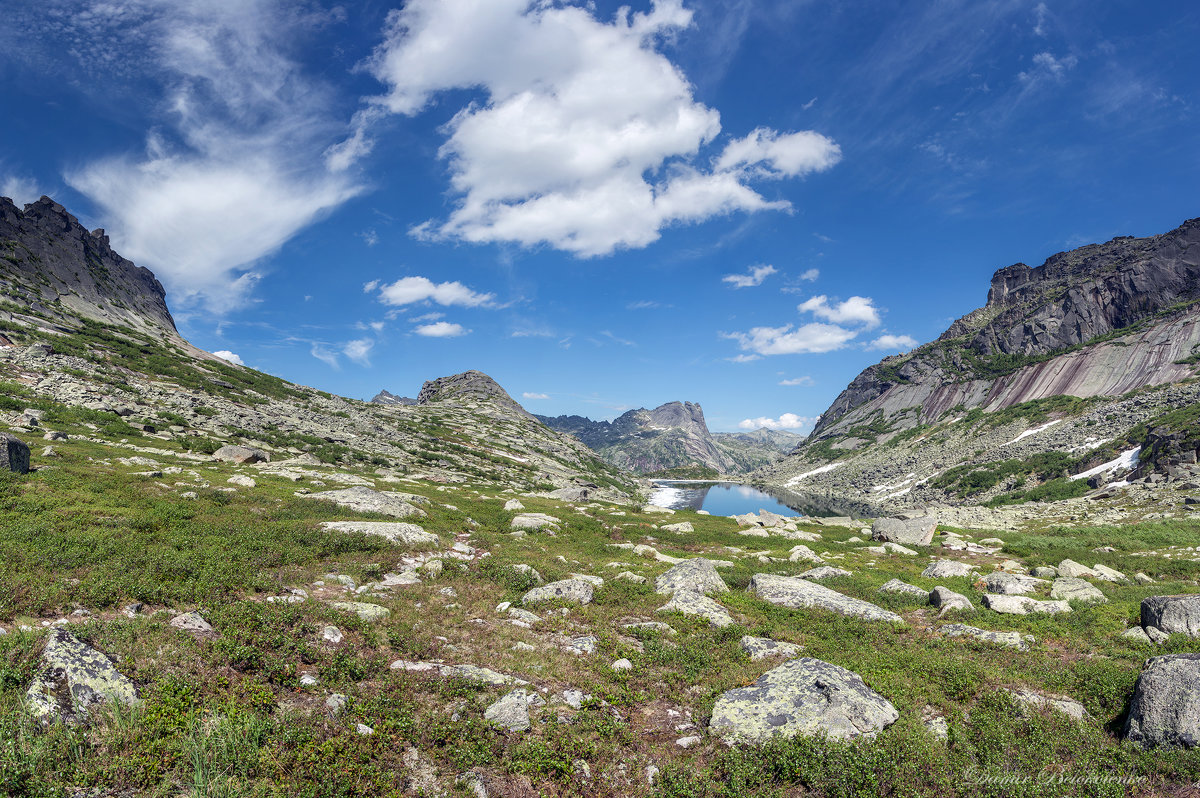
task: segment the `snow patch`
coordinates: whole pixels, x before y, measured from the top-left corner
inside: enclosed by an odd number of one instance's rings
[[[911,472],[905,476],[907,477],[894,485],[882,485],[874,486],[870,489],[875,492],[888,491],[894,491],[907,485],[915,479],[916,475],[914,472]]]
[[[792,486],[800,482],[809,477],[832,471],[841,466],[841,462],[835,462],[817,468],[794,477],[786,482],[786,486]]]
[[[1021,433],[1014,439],[1004,444],[1005,446],[1013,444],[1025,438],[1039,433],[1057,424],[1061,423],[1062,419],[1051,421],[1041,426],[1027,430]]]
[[[912,491],[912,487],[908,487],[888,495],[884,497],[883,496],[884,500],[889,500],[894,499],[907,494]]]
[[[1132,470],[1138,466],[1141,447],[1140,446],[1124,451],[1115,459],[1078,474],[1067,477],[1072,481],[1091,477],[1100,474],[1118,470]]]

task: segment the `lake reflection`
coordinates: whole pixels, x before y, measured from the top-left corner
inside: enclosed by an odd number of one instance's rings
[[[801,510],[787,506],[771,495],[749,485],[733,483],[701,483],[678,481],[658,481],[650,497],[650,503],[674,509],[686,509],[703,510],[713,515],[726,516],[757,512],[762,509],[784,516],[804,515]]]

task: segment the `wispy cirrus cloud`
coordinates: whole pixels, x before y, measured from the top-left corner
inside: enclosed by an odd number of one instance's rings
[[[735,288],[744,288],[760,286],[768,276],[775,274],[779,271],[770,265],[760,265],[751,268],[746,274],[732,274],[722,277],[722,282],[728,283]]]

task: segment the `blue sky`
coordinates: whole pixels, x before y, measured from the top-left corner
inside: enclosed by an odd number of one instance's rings
[[[532,412],[610,418],[627,409],[679,399],[700,402],[714,431],[765,424],[804,431],[855,374],[878,359],[934,338],[955,318],[983,304],[994,269],[1118,235],[1161,233],[1200,213],[1197,126],[1200,10],[1177,2],[822,2],[726,0],[596,3],[457,0],[331,4],[250,0],[12,0],[0,32],[0,193],[24,203],[48,193],[163,281],[181,332],[197,345],[300,383],[363,399],[380,389],[414,396],[424,380],[473,368],[490,373]]]

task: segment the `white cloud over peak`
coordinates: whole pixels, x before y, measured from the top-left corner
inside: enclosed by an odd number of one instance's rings
[[[212,353],[215,356],[233,364],[241,366],[245,366],[243,359],[238,355],[228,350],[219,350]]]
[[[488,304],[494,299],[494,295],[476,293],[458,281],[450,282],[436,283],[422,276],[412,276],[402,278],[390,284],[379,284],[378,280],[367,284],[369,291],[378,290],[380,300],[389,305],[400,306],[428,300],[444,306],[455,306],[475,307]]]
[[[467,334],[471,331],[466,329],[460,324],[443,321],[439,321],[433,323],[421,325],[414,328],[413,332],[418,335],[426,337],[445,338],[462,336]]]
[[[0,196],[10,197],[19,208],[36,201],[42,194],[34,180],[14,175],[8,175],[0,179]]]
[[[752,267],[747,274],[732,274],[722,277],[722,281],[730,284],[735,288],[743,288],[760,286],[768,276],[777,273],[777,269],[770,265],[759,265],[761,266]]]
[[[866,348],[874,350],[899,351],[908,351],[918,346],[918,341],[907,335],[899,335],[885,334],[878,337],[869,343]]]
[[[797,415],[792,413],[784,413],[777,419],[766,417],[742,420],[738,425],[740,429],[757,429],[761,428],[772,429],[782,429],[793,430],[806,428],[814,424],[816,419]]]
[[[527,392],[523,392],[522,398],[528,400],[539,400],[550,399],[549,395],[545,393]]]
[[[748,331],[726,334],[722,337],[738,341],[741,348],[759,355],[774,355],[808,353],[823,353],[842,348],[857,335],[856,331],[829,324],[814,322],[795,328],[790,324],[779,327],[755,327]]]
[[[853,296],[842,302],[831,305],[824,294],[810,298],[798,306],[799,311],[812,313],[816,316],[829,322],[840,324],[847,323],[859,323],[869,328],[880,325],[880,315],[871,298],[858,296]]]
[[[692,24],[692,13],[678,0],[655,0],[647,13],[632,13],[623,7],[609,23],[596,18],[590,7],[518,0],[414,0],[389,15],[385,38],[368,63],[368,70],[388,88],[359,114],[355,148],[365,148],[364,133],[383,113],[418,115],[445,91],[480,90],[483,96],[463,105],[444,128],[447,138],[438,153],[448,164],[456,205],[446,220],[429,220],[412,231],[421,238],[547,245],[582,257],[601,256],[620,248],[643,247],[656,240],[664,227],[736,212],[790,208],[788,202],[767,200],[748,184],[755,179],[795,177],[830,168],[841,157],[837,144],[815,132],[781,133],[763,128],[728,143],[715,161],[704,164],[700,153],[721,131],[718,111],[696,101],[685,75],[656,48],[661,40]]]
[[[98,91],[111,90],[115,71],[135,72],[140,85],[155,81],[157,96],[136,98],[138,103],[151,109],[144,153],[99,158],[66,170],[66,183],[92,199],[121,254],[154,271],[171,293],[172,302],[185,307],[203,303],[217,313],[244,306],[257,278],[253,264],[276,250],[301,229],[363,189],[351,175],[328,170],[319,155],[344,132],[344,122],[337,120],[330,91],[287,53],[326,19],[279,0],[130,0],[116,5],[108,0],[90,0],[59,19],[71,28],[75,57]]]

